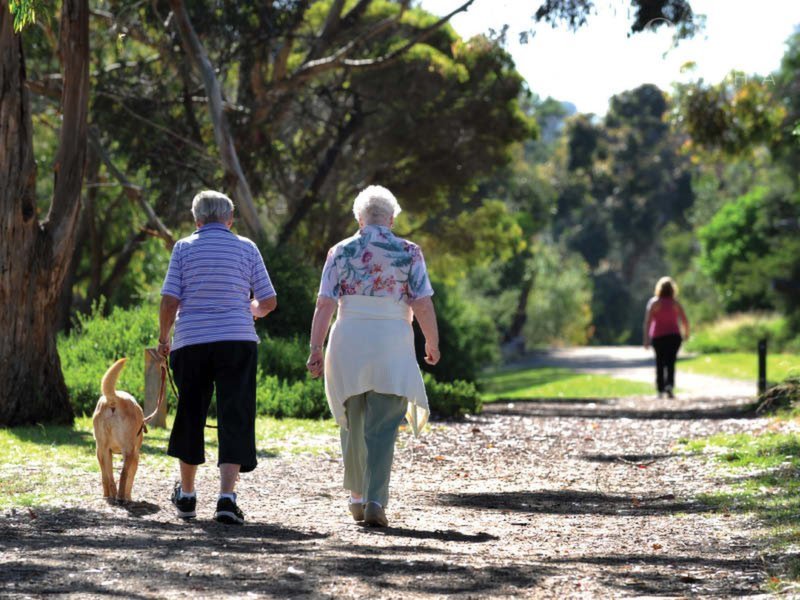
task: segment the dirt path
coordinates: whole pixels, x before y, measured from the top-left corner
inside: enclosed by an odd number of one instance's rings
[[[185,524],[173,518],[167,498],[175,473],[155,471],[144,457],[135,491],[142,501],[129,508],[107,506],[102,500],[34,512],[21,508],[0,516],[0,588],[4,597],[70,594],[135,598],[240,596],[245,597],[434,598],[455,595],[463,598],[512,597],[543,598],[694,597],[758,596],[765,582],[763,549],[756,523],[743,514],[714,512],[697,497],[731,481],[701,457],[682,454],[674,447],[679,438],[764,429],[767,423],[742,412],[743,398],[681,398],[671,401],[635,398],[603,401],[519,402],[490,406],[484,415],[460,423],[438,423],[419,441],[401,433],[389,515],[391,527],[384,530],[363,528],[350,520],[340,486],[341,469],[338,454],[263,457],[257,471],[242,478],[239,500],[249,519],[244,528],[224,527],[211,521],[216,480],[212,467],[200,469],[198,520]],[[75,482],[91,494],[98,481]]]
[[[655,378],[653,352],[640,346],[597,346],[554,349],[533,354],[519,361],[518,366],[539,367],[562,367],[585,373],[604,374],[619,378],[649,383],[653,383]],[[756,382],[739,381],[704,375],[700,375],[683,372],[678,361],[676,372],[676,383],[679,397],[689,398],[699,396],[731,397],[732,398],[753,396],[756,392]]]

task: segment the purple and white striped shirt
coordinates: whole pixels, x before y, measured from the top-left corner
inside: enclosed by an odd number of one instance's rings
[[[180,300],[171,349],[175,350],[188,345],[221,341],[259,341],[250,310],[250,293],[261,302],[276,295],[263,260],[255,244],[247,238],[233,234],[223,223],[208,223],[189,236],[178,241],[173,249],[167,273],[160,294],[172,296]]]

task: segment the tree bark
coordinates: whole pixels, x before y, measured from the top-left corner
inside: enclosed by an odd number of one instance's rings
[[[7,0],[0,0],[0,141],[0,274],[0,312],[3,316],[3,331],[0,342],[0,425],[7,426],[39,422],[70,423],[73,418],[56,346],[60,294],[71,260],[79,214],[80,198],[86,149],[86,126],[89,88],[88,51],[88,0],[65,0],[62,7],[59,46],[64,84],[61,99],[63,120],[55,166],[55,189],[47,219],[38,220],[35,195],[36,168],[32,152],[32,126],[28,93],[25,87],[25,70],[21,36],[14,33]]]

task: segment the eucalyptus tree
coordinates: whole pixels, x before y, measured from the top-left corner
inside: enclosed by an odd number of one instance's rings
[[[56,326],[61,286],[69,268],[77,229],[87,141],[87,119],[89,95],[89,9],[87,0],[63,0],[58,41],[61,82],[60,106],[61,123],[53,176],[54,180],[52,198],[40,201],[36,196],[37,169],[33,156],[31,105],[27,88],[25,57],[21,36],[14,28],[7,0],[0,0],[0,137],[3,141],[0,147],[0,236],[0,310],[4,324],[0,345],[0,425],[11,425],[41,420],[71,422],[72,412],[60,367],[56,344]],[[26,9],[28,3],[15,4],[17,12]],[[46,212],[38,210],[40,204],[46,207]]]

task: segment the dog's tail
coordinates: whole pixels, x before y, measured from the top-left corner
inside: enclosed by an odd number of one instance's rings
[[[114,363],[106,372],[102,379],[101,386],[102,393],[109,402],[110,404],[114,405],[116,398],[116,386],[121,370],[124,368],[127,358],[121,358]]]

